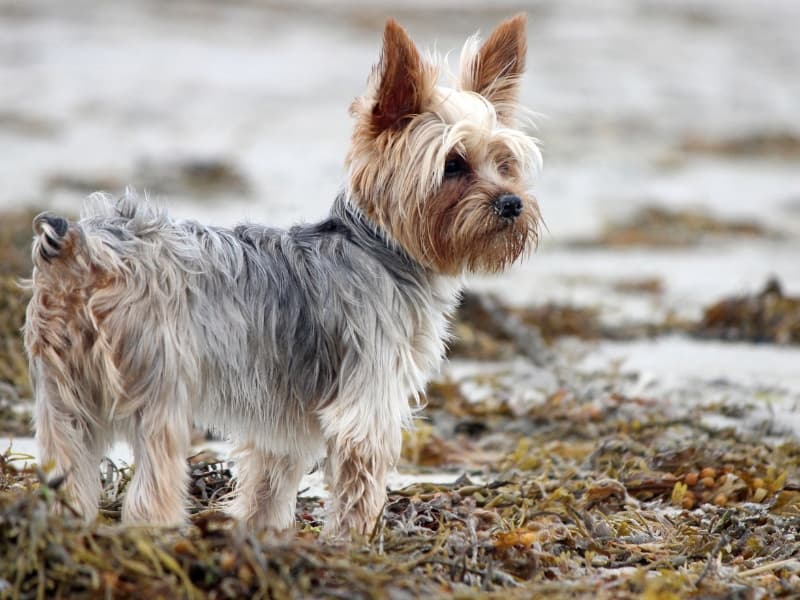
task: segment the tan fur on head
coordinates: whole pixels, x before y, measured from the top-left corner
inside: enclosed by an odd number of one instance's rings
[[[520,257],[537,242],[539,215],[537,203],[530,190],[531,179],[542,159],[534,140],[514,126],[519,80],[525,63],[525,18],[522,14],[501,24],[480,48],[476,37],[466,43],[462,56],[460,77],[454,88],[437,87],[438,67],[425,61],[403,29],[393,20],[387,21],[381,60],[374,70],[366,94],[354,102],[350,110],[356,120],[351,149],[347,159],[350,200],[385,231],[390,238],[424,266],[442,274],[459,274],[465,271],[499,271]],[[512,219],[498,217],[495,201],[503,194],[518,196],[522,202],[521,215]],[[452,177],[453,163],[461,161],[463,173]]]

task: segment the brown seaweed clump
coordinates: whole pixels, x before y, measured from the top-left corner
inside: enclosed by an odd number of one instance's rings
[[[0,276],[0,381],[9,384],[15,388],[19,395],[30,396],[30,391],[26,357],[20,331],[24,323],[25,313],[28,298],[26,294],[20,287],[16,278]]]
[[[785,295],[778,280],[772,278],[758,294],[726,298],[708,307],[694,332],[701,337],[707,337],[757,342],[770,342],[782,344],[800,343],[800,297],[793,297]]]
[[[518,355],[525,356],[536,364],[545,364],[551,359],[547,346],[561,336],[572,336],[584,339],[596,339],[604,334],[597,311],[593,309],[560,305],[551,303],[542,306],[518,308],[507,306],[497,298],[491,295],[466,292],[456,314],[453,327],[455,339],[451,345],[449,355],[453,357],[486,360],[506,359]]]
[[[457,313],[454,325],[455,339],[450,348],[450,357],[483,360],[502,360],[522,355],[538,365],[548,364],[552,356],[549,346],[561,337],[573,337],[585,340],[627,340],[678,332],[704,338],[761,343],[800,344],[800,297],[786,295],[779,280],[772,278],[758,293],[724,298],[706,308],[700,320],[688,320],[669,314],[661,322],[604,323],[599,309],[550,303],[538,306],[512,307],[489,295],[466,293]],[[663,291],[661,280],[620,281],[615,289],[622,292],[640,294],[657,294]]]
[[[800,157],[800,137],[788,131],[760,131],[719,139],[708,138],[696,135],[688,137],[682,144],[682,150],[690,152],[736,157],[746,157],[775,158],[789,160]]]
[[[597,339],[603,335],[603,329],[599,320],[599,311],[595,309],[549,303],[542,306],[516,309],[517,313],[525,324],[539,328],[546,342],[550,343],[559,337],[569,336],[584,339]]]
[[[627,220],[609,223],[604,230],[596,239],[578,240],[573,245],[580,247],[684,247],[696,245],[708,239],[738,237],[752,238],[756,237],[774,237],[779,235],[756,222],[748,220],[722,219],[699,209],[686,209],[676,210],[654,205],[642,207]]]

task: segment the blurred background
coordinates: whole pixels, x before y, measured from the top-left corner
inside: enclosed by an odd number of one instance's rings
[[[800,4],[795,0],[605,0],[601,1],[351,0],[118,1],[0,1],[0,207],[6,216],[22,212],[19,252],[26,257],[30,211],[51,208],[75,215],[85,195],[99,189],[118,194],[127,184],[151,193],[178,215],[223,225],[245,220],[281,225],[323,218],[343,181],[343,163],[351,128],[347,105],[362,92],[370,67],[377,60],[385,17],[396,16],[420,46],[448,53],[454,66],[463,41],[476,30],[486,34],[502,19],[522,10],[529,15],[528,73],[522,84],[522,102],[539,114],[537,131],[546,161],[535,187],[547,227],[537,254],[504,276],[471,279],[472,289],[492,292],[512,306],[556,304],[588,310],[606,326],[700,319],[710,304],[729,294],[757,293],[773,275],[785,295],[800,293]],[[788,371],[796,372],[793,354]]]
[[[795,237],[800,228],[800,62],[800,4],[792,0],[714,0],[492,1],[232,1],[28,2],[0,1],[0,207],[51,207],[77,214],[83,196],[98,189],[118,193],[127,185],[151,192],[178,214],[227,225],[245,219],[283,225],[322,217],[342,182],[342,165],[351,127],[346,107],[363,89],[369,69],[378,56],[383,22],[389,14],[402,21],[419,45],[450,53],[452,65],[465,38],[477,30],[487,34],[500,19],[522,10],[529,15],[528,73],[523,83],[522,101],[535,111],[546,164],[536,187],[547,226],[540,253],[513,275],[476,284],[504,291],[519,303],[554,297],[561,301],[604,303],[607,309],[646,312],[655,308],[628,302],[599,280],[632,277],[660,278],[668,307],[689,310],[721,293],[755,290],[770,273],[779,276],[788,289],[800,290],[800,264]],[[642,226],[645,231],[617,234],[621,225]],[[709,246],[706,233],[722,239]],[[519,284],[507,291],[508,278]]]

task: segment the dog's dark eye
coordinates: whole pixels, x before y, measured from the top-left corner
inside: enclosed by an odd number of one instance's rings
[[[447,159],[444,169],[444,178],[455,178],[468,172],[468,165],[462,156],[454,156]]]
[[[512,172],[512,163],[511,159],[504,159],[499,162],[497,169],[499,174],[503,176],[509,176]]]

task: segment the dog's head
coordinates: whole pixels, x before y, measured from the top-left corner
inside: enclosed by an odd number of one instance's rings
[[[382,54],[370,78],[367,93],[354,101],[350,111],[357,121],[347,162],[350,200],[420,264],[444,274],[457,274],[467,271],[500,271],[534,246],[538,238],[539,210],[531,189],[532,177],[542,162],[535,140],[518,128],[518,84],[524,68],[526,48],[525,15],[519,15],[500,24],[482,46],[476,36],[467,41],[461,56],[460,73],[451,88],[438,86],[438,66],[422,57],[404,29],[391,19],[386,24]]]

